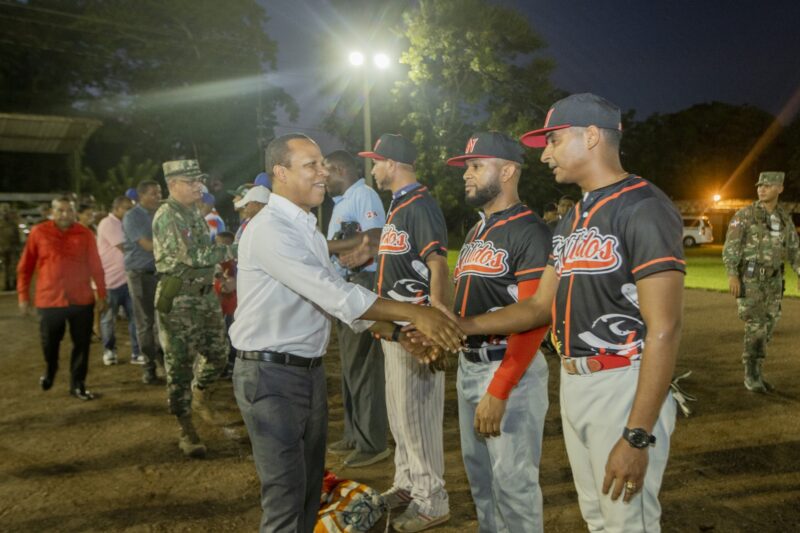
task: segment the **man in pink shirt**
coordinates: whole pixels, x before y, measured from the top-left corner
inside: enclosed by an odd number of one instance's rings
[[[126,212],[134,206],[132,202],[126,195],[114,198],[111,211],[99,224],[97,230],[97,246],[104,272],[108,298],[108,308],[102,316],[100,325],[103,347],[103,362],[106,366],[118,364],[115,325],[119,307],[123,307],[127,318],[132,351],[131,362],[137,364],[145,358],[140,352],[133,312],[133,303],[128,288],[124,262],[123,248],[125,237],[122,225],[122,219]]]

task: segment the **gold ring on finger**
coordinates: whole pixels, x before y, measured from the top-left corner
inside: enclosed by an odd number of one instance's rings
[[[630,492],[635,492],[637,488],[637,484],[632,481],[627,481],[625,485],[626,490]]]

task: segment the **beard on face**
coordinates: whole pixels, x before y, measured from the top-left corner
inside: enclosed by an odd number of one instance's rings
[[[493,180],[483,188],[475,188],[474,193],[472,196],[465,192],[465,202],[472,207],[481,207],[483,206],[498,196],[501,192],[501,188],[499,180]]]

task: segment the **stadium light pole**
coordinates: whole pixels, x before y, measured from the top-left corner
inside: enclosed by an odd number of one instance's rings
[[[363,69],[363,87],[364,109],[363,118],[364,140],[364,151],[372,151],[372,145],[371,118],[370,101],[369,70],[367,66],[364,54],[358,51],[352,51],[348,57],[349,61],[352,66]],[[388,68],[390,64],[390,59],[388,55],[384,53],[377,53],[373,55],[373,64],[377,69],[384,70]],[[373,179],[371,174],[372,166],[372,160],[369,158],[364,158],[364,170],[366,183],[371,186],[373,185]]]

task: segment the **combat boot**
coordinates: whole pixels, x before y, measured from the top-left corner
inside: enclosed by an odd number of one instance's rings
[[[752,392],[763,393],[767,392],[766,386],[761,380],[759,364],[755,361],[751,360],[744,361],[745,371],[744,385],[747,390]]]
[[[762,366],[763,362],[763,358],[756,361],[756,370],[758,379],[764,387],[766,391],[770,392],[774,390],[774,386],[770,383],[765,380],[763,376]]]
[[[192,422],[191,414],[186,414],[178,417],[181,432],[179,442],[179,447],[185,456],[192,458],[204,458],[206,454],[206,447],[200,439]]]
[[[212,394],[210,388],[202,388],[192,385],[192,410],[196,413],[207,423],[214,425],[224,425],[221,416],[212,406],[211,398]]]

